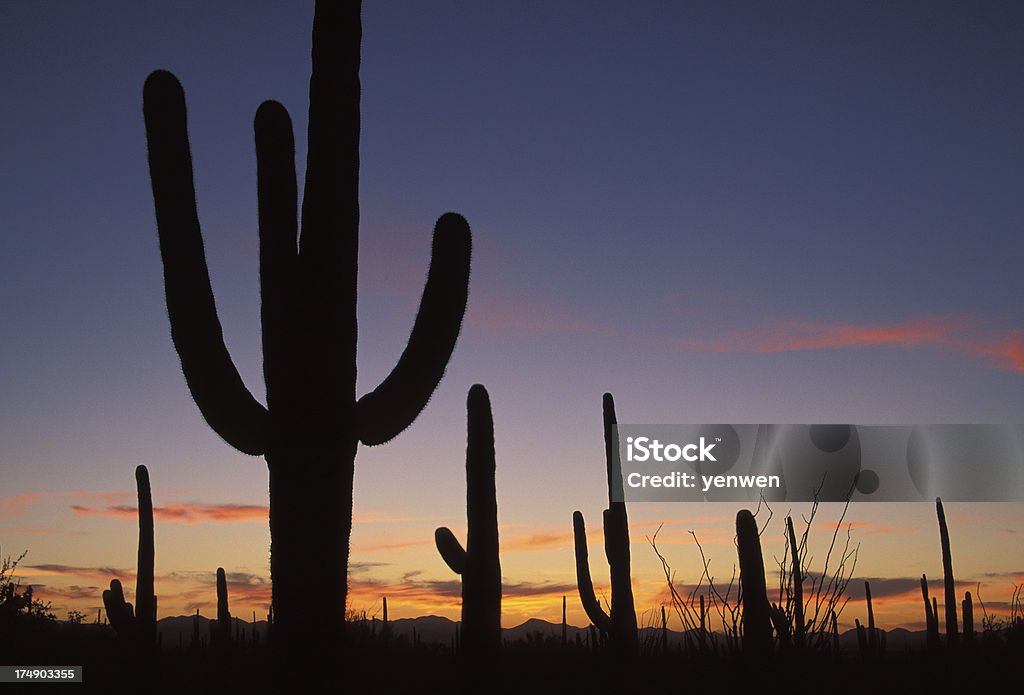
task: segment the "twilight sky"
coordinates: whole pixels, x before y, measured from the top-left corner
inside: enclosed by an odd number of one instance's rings
[[[532,615],[554,619],[564,592],[580,625],[570,543],[571,511],[581,508],[590,523],[595,578],[606,578],[598,532],[604,492],[600,394],[614,392],[621,422],[810,422],[911,423],[1024,421],[1023,235],[1024,215],[1024,8],[1018,3],[906,2],[848,3],[370,2],[364,7],[361,141],[360,394],[386,376],[405,344],[426,275],[432,222],[447,209],[465,214],[475,235],[467,320],[446,377],[423,415],[393,443],[357,454],[352,605],[369,610],[387,592],[394,616],[458,613],[458,584],[432,547],[435,525],[464,532],[465,393],[472,383],[486,384],[494,406],[507,625]],[[142,123],[141,88],[151,69],[170,68],[186,87],[200,218],[225,339],[251,391],[261,397],[253,115],[263,98],[284,102],[304,144],[312,3],[4,2],[0,9],[0,553],[29,552],[22,575],[58,606],[93,610],[109,577],[134,569],[134,466],[149,466],[157,508],[157,587],[162,615],[212,607],[215,567],[227,568],[238,605],[264,613],[268,596],[267,466],[232,450],[206,426],[188,394],[169,338]],[[921,622],[908,580],[941,572],[931,506],[861,504],[850,510],[861,549],[857,575],[889,580],[889,624]],[[707,539],[723,575],[730,574],[733,505],[635,505],[631,510],[638,609],[655,606],[664,581],[643,536],[668,521],[661,537],[684,582],[699,568],[688,528]],[[1019,538],[1024,505],[950,505],[959,572],[967,583],[981,581],[995,607],[1024,575]]]

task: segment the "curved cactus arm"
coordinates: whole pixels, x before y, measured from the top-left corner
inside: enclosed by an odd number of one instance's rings
[[[467,222],[459,214],[447,213],[437,221],[433,238],[432,255],[427,281],[408,344],[392,372],[374,391],[363,396],[357,404],[360,441],[370,446],[385,443],[409,426],[423,409],[443,375],[459,334],[467,302],[471,252],[471,233]]]
[[[295,280],[297,261],[297,192],[294,137],[289,114],[279,102],[267,101],[260,105],[254,121],[257,169],[259,216],[261,306],[264,369],[268,408],[276,413],[278,404],[284,405],[282,412],[295,412],[296,408],[288,408],[296,402],[294,368],[298,358],[292,348],[296,333],[294,322],[297,305]]]
[[[156,70],[147,78],[144,89],[144,115],[147,137],[149,163],[164,272],[165,289],[172,337],[189,388],[206,421],[227,442],[244,453],[258,455],[265,450],[266,409],[247,390],[226,349],[209,278],[196,206],[184,95],[181,85],[170,72]]]
[[[467,555],[461,544],[448,527],[441,527],[435,530],[435,544],[442,558],[452,571],[459,575],[463,574],[466,565]]]
[[[590,572],[585,523],[581,512],[574,511],[573,520],[577,582],[582,604],[588,617],[594,625],[604,632],[610,632],[612,628],[611,618],[602,609],[595,595]]]

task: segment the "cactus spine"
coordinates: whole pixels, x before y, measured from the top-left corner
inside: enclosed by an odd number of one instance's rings
[[[459,333],[467,299],[471,244],[469,226],[458,214],[443,214],[435,227],[431,262],[419,310],[407,345],[392,373],[373,391],[356,400],[357,290],[361,3],[317,2],[314,16],[306,172],[300,229],[293,134],[289,115],[280,103],[269,101],[260,105],[255,120],[259,214],[261,309],[266,407],[257,401],[244,384],[225,347],[207,269],[197,212],[183,88],[171,73],[157,70],[145,80],[144,109],[149,161],[172,336],[190,392],[208,424],[228,443],[243,453],[265,456],[269,470],[271,549],[275,635],[291,647],[312,649],[338,642],[344,629],[353,496],[354,461],[359,442],[371,446],[386,443],[408,427],[423,409],[443,375]],[[311,601],[323,608],[309,611]]]
[[[748,655],[761,656],[770,652],[772,643],[771,631],[772,627],[771,614],[771,606],[767,597],[763,558],[759,538],[757,523],[750,510],[739,510],[736,519],[737,545],[739,559],[742,602],[743,651]]]
[[[501,602],[501,578],[495,481],[495,458],[493,421],[488,393],[482,385],[471,386],[467,399],[467,441],[466,464],[467,488],[467,541],[465,550],[448,527],[441,527],[435,530],[435,543],[440,554],[452,571],[462,576],[462,639],[468,659],[475,664],[492,663],[497,659],[501,644],[500,620]]]
[[[575,510],[573,517],[577,580],[581,601],[590,621],[607,636],[613,649],[626,659],[633,659],[638,651],[637,621],[631,584],[629,535],[626,508],[623,495],[616,442],[616,428],[617,422],[613,397],[609,392],[603,395],[603,417],[609,508],[603,514],[605,544],[605,553],[610,567],[611,587],[611,599],[610,614],[606,614],[596,598],[590,573],[585,523],[581,512]]]
[[[139,531],[136,585],[136,602],[135,607],[125,601],[121,582],[116,579],[111,581],[109,590],[102,591],[102,599],[111,625],[120,636],[128,638],[137,638],[141,645],[154,646],[156,639],[156,597],[154,593],[154,527],[151,488],[148,470],[144,465],[138,465],[135,472],[137,486]]]
[[[956,646],[958,642],[957,612],[956,611],[957,603],[951,553],[949,534],[942,503],[940,498],[936,498],[936,508],[939,526],[942,557],[945,595],[944,602],[946,626],[946,638],[948,646]]]

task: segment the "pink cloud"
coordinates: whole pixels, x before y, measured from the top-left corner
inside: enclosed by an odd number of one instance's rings
[[[678,342],[683,349],[727,353],[770,353],[867,347],[898,347],[908,349],[927,347],[943,347],[974,357],[985,358],[998,369],[1024,373],[1024,330],[1015,329],[1004,337],[993,338],[979,335],[970,321],[961,317],[939,316],[919,318],[896,324],[852,324],[819,322],[802,320],[779,320],[748,329],[738,331],[710,340],[688,339]]]
[[[208,521],[223,522],[267,521],[269,512],[268,507],[261,505],[180,503],[154,507],[154,519],[173,523],[194,524]],[[136,519],[138,512],[136,506],[117,505],[100,508],[88,507],[80,505],[71,505],[71,509],[77,514],[84,516],[103,516],[117,518]]]

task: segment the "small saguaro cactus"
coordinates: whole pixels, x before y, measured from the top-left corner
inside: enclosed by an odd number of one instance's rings
[[[921,588],[925,611],[926,623],[926,643],[929,650],[932,651],[938,647],[939,642],[938,619],[935,602],[933,598],[929,599],[928,585],[926,575],[923,574],[921,580]]]
[[[972,643],[975,637],[973,613],[973,604],[971,592],[966,592],[965,597],[962,603],[963,621],[963,634],[965,643]]]
[[[466,462],[467,492],[467,540],[465,550],[448,527],[441,527],[435,530],[435,542],[440,555],[453,572],[462,576],[462,640],[468,660],[474,664],[491,663],[497,659],[501,644],[500,618],[501,606],[501,577],[495,479],[496,470],[493,421],[488,393],[482,385],[476,384],[469,391],[467,399],[467,439]]]
[[[359,226],[359,178],[361,2],[316,2],[313,25],[305,185],[300,217],[292,123],[282,103],[262,102],[255,116],[263,365],[267,405],[259,403],[242,380],[225,346],[205,257],[196,203],[184,92],[175,75],[158,69],[146,79],[143,100],[149,162],[172,339],[190,392],[208,425],[229,444],[246,455],[264,455],[269,471],[273,637],[297,653],[319,652],[340,642],[344,631],[353,500],[354,463],[358,445],[383,445],[405,430],[425,407],[444,373],[459,334],[467,301],[472,236],[465,220],[454,212],[442,215],[435,226],[430,267],[410,339],[392,372],[373,391],[357,399],[357,270]]]
[[[147,468],[140,464],[135,471],[137,486],[139,530],[136,584],[136,602],[135,607],[125,601],[122,583],[116,579],[111,581],[110,588],[102,592],[102,599],[111,625],[120,636],[131,639],[137,639],[140,645],[153,646],[156,641],[156,597],[154,593],[154,526],[150,479]]]
[[[232,617],[229,611],[228,594],[226,575],[223,568],[218,568],[216,574],[217,610],[217,619],[210,622],[211,645],[226,646],[232,642]]]
[[[618,464],[619,453],[616,444],[616,417],[614,400],[610,392],[603,395],[603,420],[609,507],[603,513],[605,546],[605,553],[610,567],[611,589],[610,613],[605,613],[596,597],[590,572],[585,523],[581,511],[573,512],[573,522],[577,580],[581,601],[589,619],[608,639],[612,649],[624,658],[631,659],[637,655],[639,647],[637,621],[631,583],[629,530],[626,508],[624,500]]]
[[[738,511],[736,519],[737,547],[739,560],[742,607],[742,624],[743,632],[742,647],[745,654],[761,656],[771,652],[772,638],[771,606],[768,600],[763,559],[757,523],[753,515],[748,509]]]
[[[803,648],[805,641],[806,627],[804,613],[802,583],[803,585],[803,574],[800,561],[800,549],[794,529],[792,517],[786,516],[787,531],[791,554],[791,567],[793,594],[793,639],[795,648]]]
[[[957,603],[949,535],[947,524],[942,503],[940,498],[936,498],[936,506],[940,535],[940,540],[942,555],[945,599],[944,600],[946,631],[946,645],[952,647],[958,644]]]

